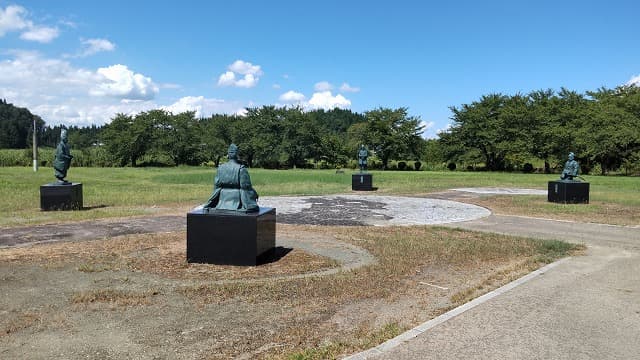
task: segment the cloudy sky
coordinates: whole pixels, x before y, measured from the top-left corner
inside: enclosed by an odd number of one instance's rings
[[[557,90],[563,87],[580,92],[640,81],[640,27],[638,21],[640,2],[634,1],[455,1],[301,1],[78,1],[0,1],[0,97],[40,115],[48,124],[83,125],[108,123],[116,113],[133,113],[160,107],[175,112],[195,110],[200,117],[216,113],[242,113],[245,107],[268,105],[300,105],[307,109],[340,107],[360,112],[381,107],[408,107],[410,115],[421,117],[426,127],[424,137],[431,137],[449,124],[450,107],[469,103],[488,93],[514,94],[549,88]]]

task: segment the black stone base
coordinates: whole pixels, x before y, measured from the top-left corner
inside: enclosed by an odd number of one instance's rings
[[[240,213],[233,211],[212,210],[208,212],[201,210],[193,210],[187,214],[187,262],[200,263],[253,266],[258,264],[261,260],[272,255],[275,251],[276,209],[261,207],[258,213]]]
[[[83,198],[82,183],[71,183],[66,185],[54,183],[40,185],[40,207],[42,211],[57,210],[81,210],[83,207]]]
[[[364,173],[359,174],[352,174],[352,190],[363,191],[371,191],[376,189],[372,187],[372,174]]]
[[[565,203],[589,203],[589,183],[585,182],[571,181],[550,181],[548,184],[548,202]]]

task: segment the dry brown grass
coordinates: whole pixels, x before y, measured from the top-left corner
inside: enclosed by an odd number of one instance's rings
[[[584,204],[567,204],[549,203],[546,198],[538,196],[487,196],[465,201],[491,209],[493,213],[501,215],[516,215],[584,222],[590,222],[617,225],[640,225],[640,213],[637,207],[599,201],[591,201],[588,205]]]
[[[0,324],[0,336],[8,335],[30,327],[42,321],[41,314],[34,312],[30,311],[26,311],[11,317],[4,316]]]
[[[185,262],[185,233],[126,236],[95,241],[45,244],[24,248],[0,249],[0,261],[20,265],[39,266],[87,281],[82,289],[65,290],[68,303],[60,305],[58,312],[74,311],[89,317],[92,312],[108,311],[108,318],[119,323],[132,312],[142,314],[159,311],[199,313],[198,323],[209,327],[199,342],[215,336],[215,343],[208,343],[207,353],[210,358],[229,358],[244,354],[254,358],[295,358],[308,359],[331,358],[368,348],[384,341],[417,324],[440,314],[456,305],[497,287],[577,248],[559,243],[426,226],[402,227],[339,227],[279,226],[277,231],[290,237],[327,236],[366,249],[377,259],[376,263],[327,276],[283,277],[337,266],[333,261],[295,249],[276,262],[254,267],[247,267],[189,264]],[[37,317],[11,315],[12,322],[3,326],[5,333],[16,334],[34,328],[41,320]],[[217,311],[234,311],[234,309],[251,309],[240,313],[230,322],[216,322]],[[158,330],[163,335],[175,330],[171,328]],[[131,277],[132,281],[118,281],[124,277]],[[187,323],[180,327],[192,327],[197,324]]]
[[[79,271],[87,273],[110,271],[137,271],[156,274],[169,278],[213,281],[266,278],[302,274],[336,267],[337,263],[330,259],[294,249],[278,261],[251,267],[186,263],[186,236],[185,232],[120,236],[115,238],[91,241],[42,244],[28,247],[3,249],[0,253],[0,261],[40,264],[50,268],[63,267],[71,264]]]
[[[370,335],[381,331],[383,327],[372,325],[370,321],[354,324],[355,329],[341,332],[336,331],[335,324],[320,315],[324,312],[334,313],[343,306],[377,299],[392,302],[410,298],[418,305],[421,299],[433,299],[440,296],[439,290],[419,285],[422,282],[437,283],[447,288],[448,300],[437,306],[432,301],[422,305],[426,310],[408,309],[396,320],[398,328],[405,328],[420,322],[491,290],[525,274],[562,254],[543,249],[542,242],[506,236],[430,227],[387,227],[381,228],[356,227],[352,228],[335,228],[330,230],[340,239],[365,248],[375,255],[379,263],[334,276],[286,280],[262,283],[205,284],[181,287],[179,291],[194,302],[217,305],[237,301],[253,304],[277,303],[299,314],[315,314],[304,321],[289,319],[285,326],[296,333],[290,337],[283,336],[280,342],[291,346],[267,350],[259,356],[280,357],[293,352],[305,358],[322,358],[369,347],[360,329],[366,328]],[[389,335],[374,339],[376,344],[391,337],[387,331],[381,332]],[[407,320],[412,315],[418,310],[417,317]],[[293,344],[291,338],[298,339],[299,343]],[[576,248],[568,245],[565,251]],[[363,317],[371,320],[371,314]],[[430,269],[446,269],[436,271]]]
[[[141,292],[124,290],[108,289],[96,289],[94,290],[82,291],[72,295],[70,301],[74,304],[108,303],[120,306],[130,306],[147,305],[151,303],[152,297],[158,295],[160,291],[154,290],[149,290]]]

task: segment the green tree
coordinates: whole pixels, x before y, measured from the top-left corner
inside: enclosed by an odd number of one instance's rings
[[[33,124],[35,119],[36,125],[36,132],[44,127],[44,121],[38,116],[31,113],[28,109],[17,107],[9,103],[4,99],[0,99],[0,148],[26,148],[32,144]]]
[[[424,127],[420,125],[420,118],[409,116],[406,108],[391,109],[387,108],[381,108],[374,110],[365,112],[366,123],[364,129],[359,126],[351,132],[360,136],[359,143],[366,144],[373,150],[382,163],[383,169],[388,168],[388,162],[393,159],[404,159],[411,158],[416,160],[420,159],[423,143],[421,136]]]
[[[216,167],[219,165],[221,159],[227,155],[228,146],[233,142],[233,137],[234,129],[239,120],[237,115],[223,115],[215,114],[208,118],[200,119],[200,123],[202,132],[202,140],[203,150],[206,155],[205,158],[213,161]],[[241,149],[241,154],[244,158],[244,149]]]
[[[451,106],[453,124],[444,137],[444,144],[450,150],[455,149],[458,153],[463,154],[473,150],[479,151],[484,160],[485,166],[491,170],[501,170],[505,168],[507,149],[503,141],[514,140],[505,136],[505,119],[510,117],[500,116],[508,100],[507,96],[500,94],[489,94],[481,97],[480,101],[464,104],[459,108]]]
[[[147,113],[143,112],[134,117],[132,116],[119,113],[112,119],[111,123],[104,128],[103,139],[109,153],[119,162],[120,166],[124,166],[130,163],[134,168],[137,164],[137,161],[151,149],[154,130],[153,117]]]
[[[584,151],[581,155],[600,164],[602,175],[606,174],[608,171],[617,169],[624,163],[628,163],[640,149],[640,93],[640,89],[634,86],[628,87],[619,87],[613,90],[602,88],[597,91],[587,93],[595,100],[590,102],[586,116],[588,120],[581,123],[578,133],[577,142]]]
[[[168,155],[175,165],[198,165],[203,162],[206,157],[205,150],[206,145],[203,141],[202,134],[202,128],[196,118],[194,111],[180,113],[175,115],[163,110],[154,110],[149,112],[145,115],[150,117],[150,122],[154,125],[155,133],[155,143],[158,149]]]
[[[247,109],[247,114],[240,120],[237,123],[233,133],[233,140],[240,148],[240,153],[243,159],[247,162],[249,166],[254,166],[254,159],[258,165],[269,168],[278,167],[283,155],[282,144],[282,136],[284,129],[285,110],[274,106],[264,106],[260,108],[251,108]]]
[[[282,139],[282,150],[286,159],[286,165],[289,167],[302,167],[306,166],[306,159],[319,159],[322,149],[322,139],[324,131],[320,127],[308,114],[303,113],[301,108],[285,109]]]

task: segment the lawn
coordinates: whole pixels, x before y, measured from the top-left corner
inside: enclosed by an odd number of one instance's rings
[[[183,212],[205,201],[211,193],[215,169],[202,167],[148,168],[71,168],[68,178],[72,181],[83,183],[83,192],[85,211],[63,212],[40,212],[39,207],[39,185],[54,181],[52,168],[41,168],[37,173],[26,167],[0,167],[0,196],[3,200],[0,209],[0,226],[6,226],[138,215],[147,215],[175,211]],[[546,217],[550,214],[562,217],[575,217],[579,220],[586,220],[610,208],[616,208],[611,214],[597,219],[603,221],[611,217],[624,216],[620,221],[612,220],[614,224],[638,225],[638,219],[632,216],[640,207],[640,178],[616,176],[589,176],[587,180],[591,183],[590,206],[550,204],[539,198],[514,197],[505,209],[506,213]],[[422,196],[452,188],[467,187],[508,187],[546,189],[548,181],[557,179],[558,175],[482,172],[372,171],[377,194]],[[339,174],[332,170],[278,170],[250,169],[253,186],[261,196],[311,195],[351,193],[351,170]],[[486,200],[482,205],[491,208],[495,205]],[[503,199],[494,206],[505,208]],[[535,207],[530,206],[531,201],[538,202]]]
[[[346,270],[340,262],[294,246],[277,261],[254,267],[241,267],[186,263],[185,230],[166,233],[129,235],[91,241],[55,242],[22,247],[0,248],[0,292],[13,294],[0,300],[3,316],[0,320],[0,348],[8,357],[19,357],[27,351],[36,358],[62,357],[67,358],[228,358],[242,356],[248,358],[318,359],[338,357],[374,346],[398,334],[561,257],[581,253],[583,246],[548,240],[540,240],[427,226],[351,227],[308,226],[279,224],[276,231],[279,244],[314,242],[364,254],[360,266]],[[85,211],[40,212],[38,186],[53,180],[52,172],[45,168],[35,173],[29,168],[0,168],[1,226],[9,227],[23,224],[52,223],[138,215],[169,214],[184,216],[186,210],[204,201],[211,193],[214,169],[190,167],[165,168],[72,168],[68,179],[83,183]],[[457,187],[510,187],[543,189],[556,176],[501,173],[439,172],[374,172],[374,185],[378,187],[377,194],[425,196]],[[262,196],[351,193],[351,171],[285,170],[250,169],[253,185]],[[632,211],[640,206],[637,179],[591,177],[593,202],[611,204]],[[532,201],[547,205],[542,198],[481,196],[469,200],[510,213],[533,208],[534,213],[548,211],[527,205]],[[554,217],[574,213],[568,205],[550,204]],[[591,204],[579,207],[587,212],[603,210]]]

